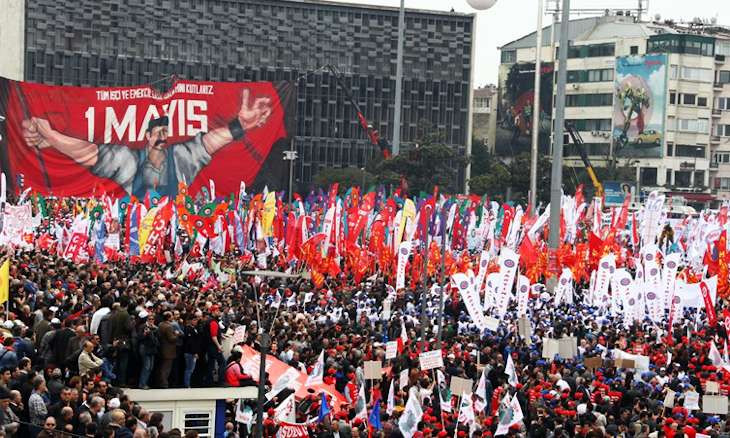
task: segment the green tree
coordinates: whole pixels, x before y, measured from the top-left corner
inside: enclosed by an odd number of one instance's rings
[[[419,129],[420,140],[415,145],[404,147],[398,155],[386,160],[374,161],[368,168],[375,176],[377,183],[396,187],[400,185],[402,178],[406,180],[410,194],[422,191],[428,193],[432,192],[434,186],[438,185],[441,192],[456,193],[460,191],[457,179],[459,169],[463,168],[467,161],[464,157],[460,157],[453,148],[444,144],[442,136],[422,123]]]

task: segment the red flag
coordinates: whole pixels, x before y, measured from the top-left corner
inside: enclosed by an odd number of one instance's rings
[[[708,322],[710,326],[715,327],[717,323],[717,319],[716,314],[710,291],[705,281],[701,281],[700,284],[701,293],[704,301],[706,312],[708,318]]]

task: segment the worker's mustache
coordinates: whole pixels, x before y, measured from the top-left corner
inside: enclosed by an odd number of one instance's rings
[[[165,140],[161,139],[160,139],[156,141],[154,145],[155,147],[158,146],[163,145],[167,142]]]

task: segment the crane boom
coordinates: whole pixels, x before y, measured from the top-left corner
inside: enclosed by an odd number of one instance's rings
[[[577,149],[589,177],[590,178],[595,191],[595,196],[599,197],[603,196],[603,187],[601,183],[598,179],[586,152],[584,143],[574,124],[570,123],[566,123],[565,128],[572,139],[573,143],[577,145]]]

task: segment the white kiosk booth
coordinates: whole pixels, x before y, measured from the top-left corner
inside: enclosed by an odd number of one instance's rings
[[[256,385],[245,387],[223,387],[180,389],[152,389],[148,390],[132,389],[124,389],[131,400],[137,402],[150,412],[158,412],[164,414],[163,424],[166,431],[176,427],[184,433],[188,430],[194,430],[198,432],[200,438],[211,438],[223,436],[225,428],[225,400],[234,399],[256,399],[258,394]]]

